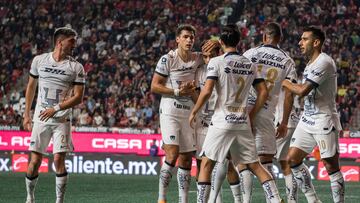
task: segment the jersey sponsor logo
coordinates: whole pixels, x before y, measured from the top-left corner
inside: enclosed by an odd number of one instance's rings
[[[189,106],[185,106],[187,105],[180,104],[176,102],[174,102],[174,107],[178,109],[182,109],[189,110],[192,108]]]
[[[308,125],[314,126],[315,125],[315,121],[308,120],[307,118],[303,117],[301,118],[302,122],[303,122]]]
[[[187,67],[183,66],[181,68],[173,70],[174,72],[183,71],[188,71],[193,69],[193,67],[189,66],[191,67]]]
[[[228,74],[229,72],[230,74],[231,69],[228,67],[227,66],[224,70],[224,72]]]
[[[280,57],[274,54],[263,53],[265,54],[262,56],[262,58],[274,60],[278,62],[282,62],[285,58]]]
[[[253,73],[255,72],[248,70],[243,70],[233,69],[232,72],[234,74],[249,75],[255,74]]]
[[[212,71],[216,68],[214,67],[209,67],[208,66],[207,71]]]
[[[285,65],[281,64],[271,61],[264,60],[260,59],[258,62],[258,64],[262,64],[267,65],[278,68],[283,69],[285,69]]]
[[[62,75],[66,75],[66,74],[65,70],[61,70],[47,67],[45,67],[45,68],[41,70],[44,72],[45,72],[57,74]]]
[[[320,77],[324,74],[323,73],[315,71],[317,70],[312,70],[311,73],[312,74],[318,77]]]
[[[241,116],[234,114],[230,114],[225,116],[225,121],[227,121],[227,123],[238,124],[246,123],[247,118],[246,114],[245,116]]]

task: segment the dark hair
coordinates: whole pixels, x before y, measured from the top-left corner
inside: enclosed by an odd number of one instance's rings
[[[54,33],[53,38],[53,42],[55,46],[57,40],[61,37],[63,36],[68,37],[73,36],[77,36],[77,32],[74,30],[70,28],[66,27],[59,27],[61,28],[57,28]]]
[[[196,31],[195,27],[189,24],[181,24],[181,26],[180,24],[176,30],[176,36],[180,36],[181,32],[184,30],[191,32],[193,32],[194,35],[196,35]]]
[[[311,32],[313,37],[313,38],[318,39],[320,40],[320,44],[322,47],[323,41],[324,43],[326,37],[324,32],[319,28],[315,26],[311,26],[304,28],[303,32]]]
[[[281,38],[282,36],[282,32],[281,27],[278,23],[272,22],[268,24],[264,27],[264,33],[269,37],[273,39],[276,38]]]
[[[224,46],[232,47],[236,47],[240,40],[240,34],[236,25],[232,24],[230,24],[225,26],[224,26],[221,33],[220,37],[221,41],[226,45]]]

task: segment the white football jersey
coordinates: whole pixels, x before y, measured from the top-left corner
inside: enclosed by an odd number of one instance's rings
[[[182,82],[190,82],[195,80],[195,73],[198,68],[203,64],[203,60],[201,54],[197,52],[192,53],[192,57],[190,61],[185,63],[180,57],[177,48],[175,51],[171,51],[167,54],[162,56],[158,62],[156,67],[155,72],[160,75],[167,78],[166,87],[173,89],[179,88]],[[191,98],[183,96],[177,97],[170,95],[162,95],[160,106],[160,113],[167,115],[176,115],[177,117],[186,118],[190,115],[191,109],[193,108],[194,104]]]
[[[259,114],[263,116],[267,116],[272,119],[273,119],[277,102],[281,87],[281,84],[284,79],[288,79],[292,80],[296,78],[295,64],[293,60],[282,50],[278,47],[270,45],[262,45],[255,48],[250,49],[243,54],[246,57],[257,66],[260,76],[265,79],[269,95],[269,96],[264,106],[260,111]],[[255,105],[257,94],[255,89],[251,88],[248,102],[251,106]]]
[[[208,65],[207,72],[207,79],[217,80],[215,86],[217,95],[218,95],[215,107],[215,111],[211,121],[212,125],[217,128],[223,129],[238,130],[249,129],[250,125],[247,110],[247,102],[250,88],[253,83],[260,81],[254,79],[260,79],[257,74],[256,67],[245,57],[236,52],[230,52],[211,59]]]
[[[201,119],[208,124],[210,124],[211,118],[214,113],[215,106],[216,102],[217,96],[216,90],[214,89],[210,97],[207,102],[202,108],[198,115],[200,119]],[[199,86],[201,91],[202,89],[203,91],[207,77],[207,65],[204,64],[202,67],[197,70],[196,75],[196,81],[198,88]]]
[[[304,97],[304,111],[300,120],[305,127],[310,133],[330,131],[334,126],[337,130],[341,130],[341,127],[336,107],[337,81],[337,71],[335,63],[333,59],[325,53],[321,53],[313,63],[307,65],[304,71],[304,77],[302,82],[309,81],[313,84],[314,87],[307,96]]]
[[[46,122],[40,121],[39,116],[40,112],[48,108],[50,108],[62,102],[71,97],[73,86],[77,84],[85,85],[85,74],[83,66],[74,59],[70,57],[67,59],[60,62],[55,61],[52,55],[52,52],[39,55],[34,58],[31,65],[30,74],[33,78],[38,78],[38,94],[36,106],[33,120],[38,122],[51,124],[60,123],[67,121],[70,121],[72,109],[62,110],[58,112],[50,119]]]
[[[281,90],[279,96],[278,102],[276,106],[275,120],[274,121],[275,126],[276,126],[281,123],[283,116],[284,108],[285,92],[281,87]],[[293,106],[289,117],[288,124],[288,128],[295,128],[297,125],[299,121],[299,116],[295,110],[295,107],[293,103]],[[295,96],[294,99],[294,103],[297,98],[299,96]]]

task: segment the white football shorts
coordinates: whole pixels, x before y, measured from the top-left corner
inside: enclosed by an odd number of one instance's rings
[[[69,122],[54,124],[46,124],[38,122],[34,122],[32,131],[31,136],[29,150],[45,154],[52,137],[53,139],[53,154],[57,153],[66,152],[72,152],[74,149],[71,133],[71,123]]]

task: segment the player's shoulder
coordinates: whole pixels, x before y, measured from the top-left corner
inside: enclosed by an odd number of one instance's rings
[[[68,56],[67,59],[70,63],[74,65],[75,68],[83,68],[83,65],[79,62],[73,57],[72,56]]]
[[[318,58],[314,63],[314,67],[319,66],[324,66],[328,67],[335,66],[335,63],[333,59],[329,55],[325,53],[321,53],[318,57]]]
[[[40,61],[49,60],[49,59],[51,52],[47,53],[43,53],[35,56],[33,59],[34,63],[36,61]]]

